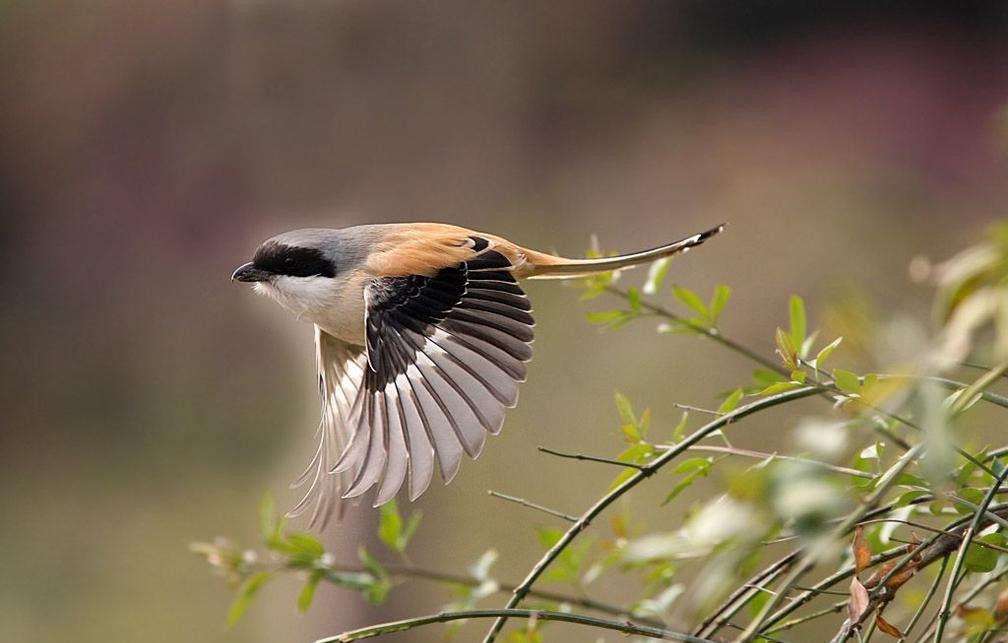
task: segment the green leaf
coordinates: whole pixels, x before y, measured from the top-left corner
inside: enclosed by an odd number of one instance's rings
[[[833,369],[834,382],[838,389],[845,393],[852,394],[856,394],[860,392],[861,386],[859,378],[855,373],[841,369]]]
[[[710,315],[707,306],[699,296],[693,291],[685,287],[679,286],[673,286],[673,293],[677,299],[700,315],[701,319],[706,321],[710,321]]]
[[[372,557],[364,546],[358,547],[358,556],[373,577],[373,582],[364,592],[365,597],[370,603],[377,604],[383,603],[392,586],[389,577],[384,568],[376,559]]]
[[[260,503],[259,507],[260,525],[260,529],[263,540],[268,543],[278,537],[281,526],[281,521],[275,516],[275,504],[271,494],[265,493]]]
[[[379,510],[380,514],[378,533],[379,538],[390,550],[401,554],[403,551],[403,547],[400,541],[403,527],[403,522],[396,501],[393,499],[381,506]]]
[[[707,457],[697,457],[687,459],[680,463],[674,470],[676,473],[686,473],[698,470],[702,470],[705,472],[709,469],[713,461],[713,458]]]
[[[906,506],[916,499],[929,494],[923,490],[911,490],[899,496],[895,503],[895,507],[898,508]]]
[[[641,310],[641,302],[640,291],[636,288],[632,287],[627,290],[627,298],[631,311],[638,314]]]
[[[316,589],[323,575],[323,571],[314,571],[309,577],[301,591],[298,597],[297,606],[299,611],[304,612],[310,608]]]
[[[614,398],[621,421],[625,424],[630,424],[636,426],[638,424],[636,416],[633,411],[632,404],[628,398],[618,391],[614,393]]]
[[[743,395],[743,390],[740,388],[732,392],[723,402],[716,411],[723,414],[729,413],[736,408]]]
[[[706,466],[702,465],[693,465],[695,468],[689,471],[672,489],[661,504],[663,506],[669,503],[683,491],[693,484],[695,480],[701,477],[706,477],[710,469],[710,462],[706,461]],[[695,460],[708,460],[698,458]]]
[[[251,601],[259,590],[271,577],[271,573],[266,571],[256,573],[245,580],[237,590],[237,594],[230,606],[227,613],[227,626],[231,627],[239,621],[246,611]]]
[[[320,541],[312,534],[300,532],[294,532],[286,535],[286,546],[282,548],[294,556],[306,560],[313,560],[322,556],[325,552],[324,547]]]
[[[673,431],[673,440],[678,443],[682,441],[685,436],[685,432],[688,422],[688,412],[684,410],[679,422]]]
[[[840,336],[819,351],[813,363],[815,367],[820,368],[825,361],[841,343],[844,337]]]
[[[716,325],[724,308],[728,302],[732,292],[728,286],[718,284],[715,289],[709,305],[709,313],[711,324]]]
[[[647,433],[651,425],[652,417],[652,413],[650,408],[645,408],[639,419],[638,427],[642,440],[647,436]]]
[[[758,393],[759,396],[768,396],[792,390],[803,386],[802,382],[788,381],[780,381],[782,382],[777,382],[765,388]]]
[[[993,571],[997,563],[999,555],[998,551],[977,545],[971,544],[968,548],[963,562],[966,569],[972,572],[983,573]],[[979,541],[998,546],[1003,546],[1005,541],[1004,537],[999,534],[991,534],[974,538],[974,541]]]
[[[588,322],[597,325],[611,325],[624,319],[628,313],[622,310],[611,310],[607,311],[600,311],[590,312],[585,315]]]
[[[775,336],[778,354],[785,365],[792,369],[798,368],[797,358],[798,352],[798,348],[793,342],[792,337],[782,329],[778,327],[775,332]]]
[[[789,312],[791,329],[790,334],[792,345],[796,348],[802,347],[806,337],[807,331],[805,307],[803,299],[797,295],[792,295],[789,302]]]
[[[655,261],[650,265],[646,281],[642,289],[645,294],[652,295],[656,294],[665,278],[671,263],[671,259],[668,257]]]
[[[422,511],[413,511],[410,515],[402,532],[400,537],[401,541],[401,545],[404,551],[418,528],[422,517]]]

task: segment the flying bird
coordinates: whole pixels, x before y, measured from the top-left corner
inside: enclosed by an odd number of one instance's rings
[[[436,466],[446,484],[457,474],[463,454],[475,459],[482,449],[487,435],[500,432],[507,408],[514,407],[531,358],[534,323],[531,304],[518,283],[521,279],[566,279],[633,266],[686,251],[721,231],[723,225],[650,250],[608,258],[568,259],[528,249],[500,237],[441,223],[366,225],[340,229],[300,229],[280,234],[260,244],[252,260],[236,269],[231,280],[253,283],[256,292],[269,296],[300,319],[313,323],[321,403],[318,447],[307,469],[293,486],[308,486],[304,497],[288,514],[294,517],[313,505],[312,525],[342,514],[344,500],[359,497],[377,484],[375,507],[392,499],[407,481],[411,501],[428,489]]]

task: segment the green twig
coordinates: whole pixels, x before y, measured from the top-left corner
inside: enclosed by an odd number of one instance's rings
[[[685,643],[714,643],[709,639],[704,639],[664,628],[636,623],[629,620],[619,621],[565,612],[510,608],[508,609],[491,609],[448,612],[380,624],[346,632],[330,637],[320,639],[315,643],[342,643],[381,636],[392,633],[405,631],[426,625],[467,619],[515,617],[546,621],[558,621],[617,631],[629,635],[635,635]]]
[[[980,528],[983,520],[988,515],[988,509],[998,490],[1008,476],[1008,467],[1005,467],[995,484],[988,490],[970,525],[966,531],[956,556],[950,575],[939,616],[934,639],[935,643],[940,643],[949,616],[949,612],[955,591],[959,581],[958,574],[965,560],[966,552],[970,543]]]
[[[606,494],[584,513],[535,565],[527,576],[515,590],[507,605],[508,609],[516,607],[522,600],[539,577],[570,544],[580,532],[587,528],[591,521],[615,501],[662,467],[684,452],[690,447],[714,432],[753,413],[816,394],[819,388],[812,386],[795,389],[761,399],[717,418],[700,428],[673,448],[657,457],[632,476]],[[497,619],[484,639],[485,643],[494,641],[507,620],[508,615],[503,615]]]
[[[625,462],[609,458],[587,455],[579,453],[571,453],[561,452],[541,446],[536,447],[541,452],[563,458],[609,464],[617,466],[641,470],[645,466],[630,462]]]
[[[562,512],[518,497],[512,496],[491,490],[487,492],[491,496],[518,504],[525,507],[540,511],[553,516],[560,518],[569,522],[577,522],[578,518]]]

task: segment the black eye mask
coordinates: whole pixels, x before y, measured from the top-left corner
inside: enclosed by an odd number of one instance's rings
[[[336,273],[336,266],[317,249],[288,246],[274,242],[267,242],[260,247],[256,253],[253,262],[256,268],[275,274],[296,277],[306,277],[315,276],[334,277]]]

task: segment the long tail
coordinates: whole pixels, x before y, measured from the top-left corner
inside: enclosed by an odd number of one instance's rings
[[[686,252],[693,247],[701,244],[724,229],[724,224],[674,242],[648,250],[612,257],[589,259],[570,259],[527,250],[526,255],[529,262],[527,278],[534,279],[561,279],[581,277],[595,273],[632,267],[664,257]]]

